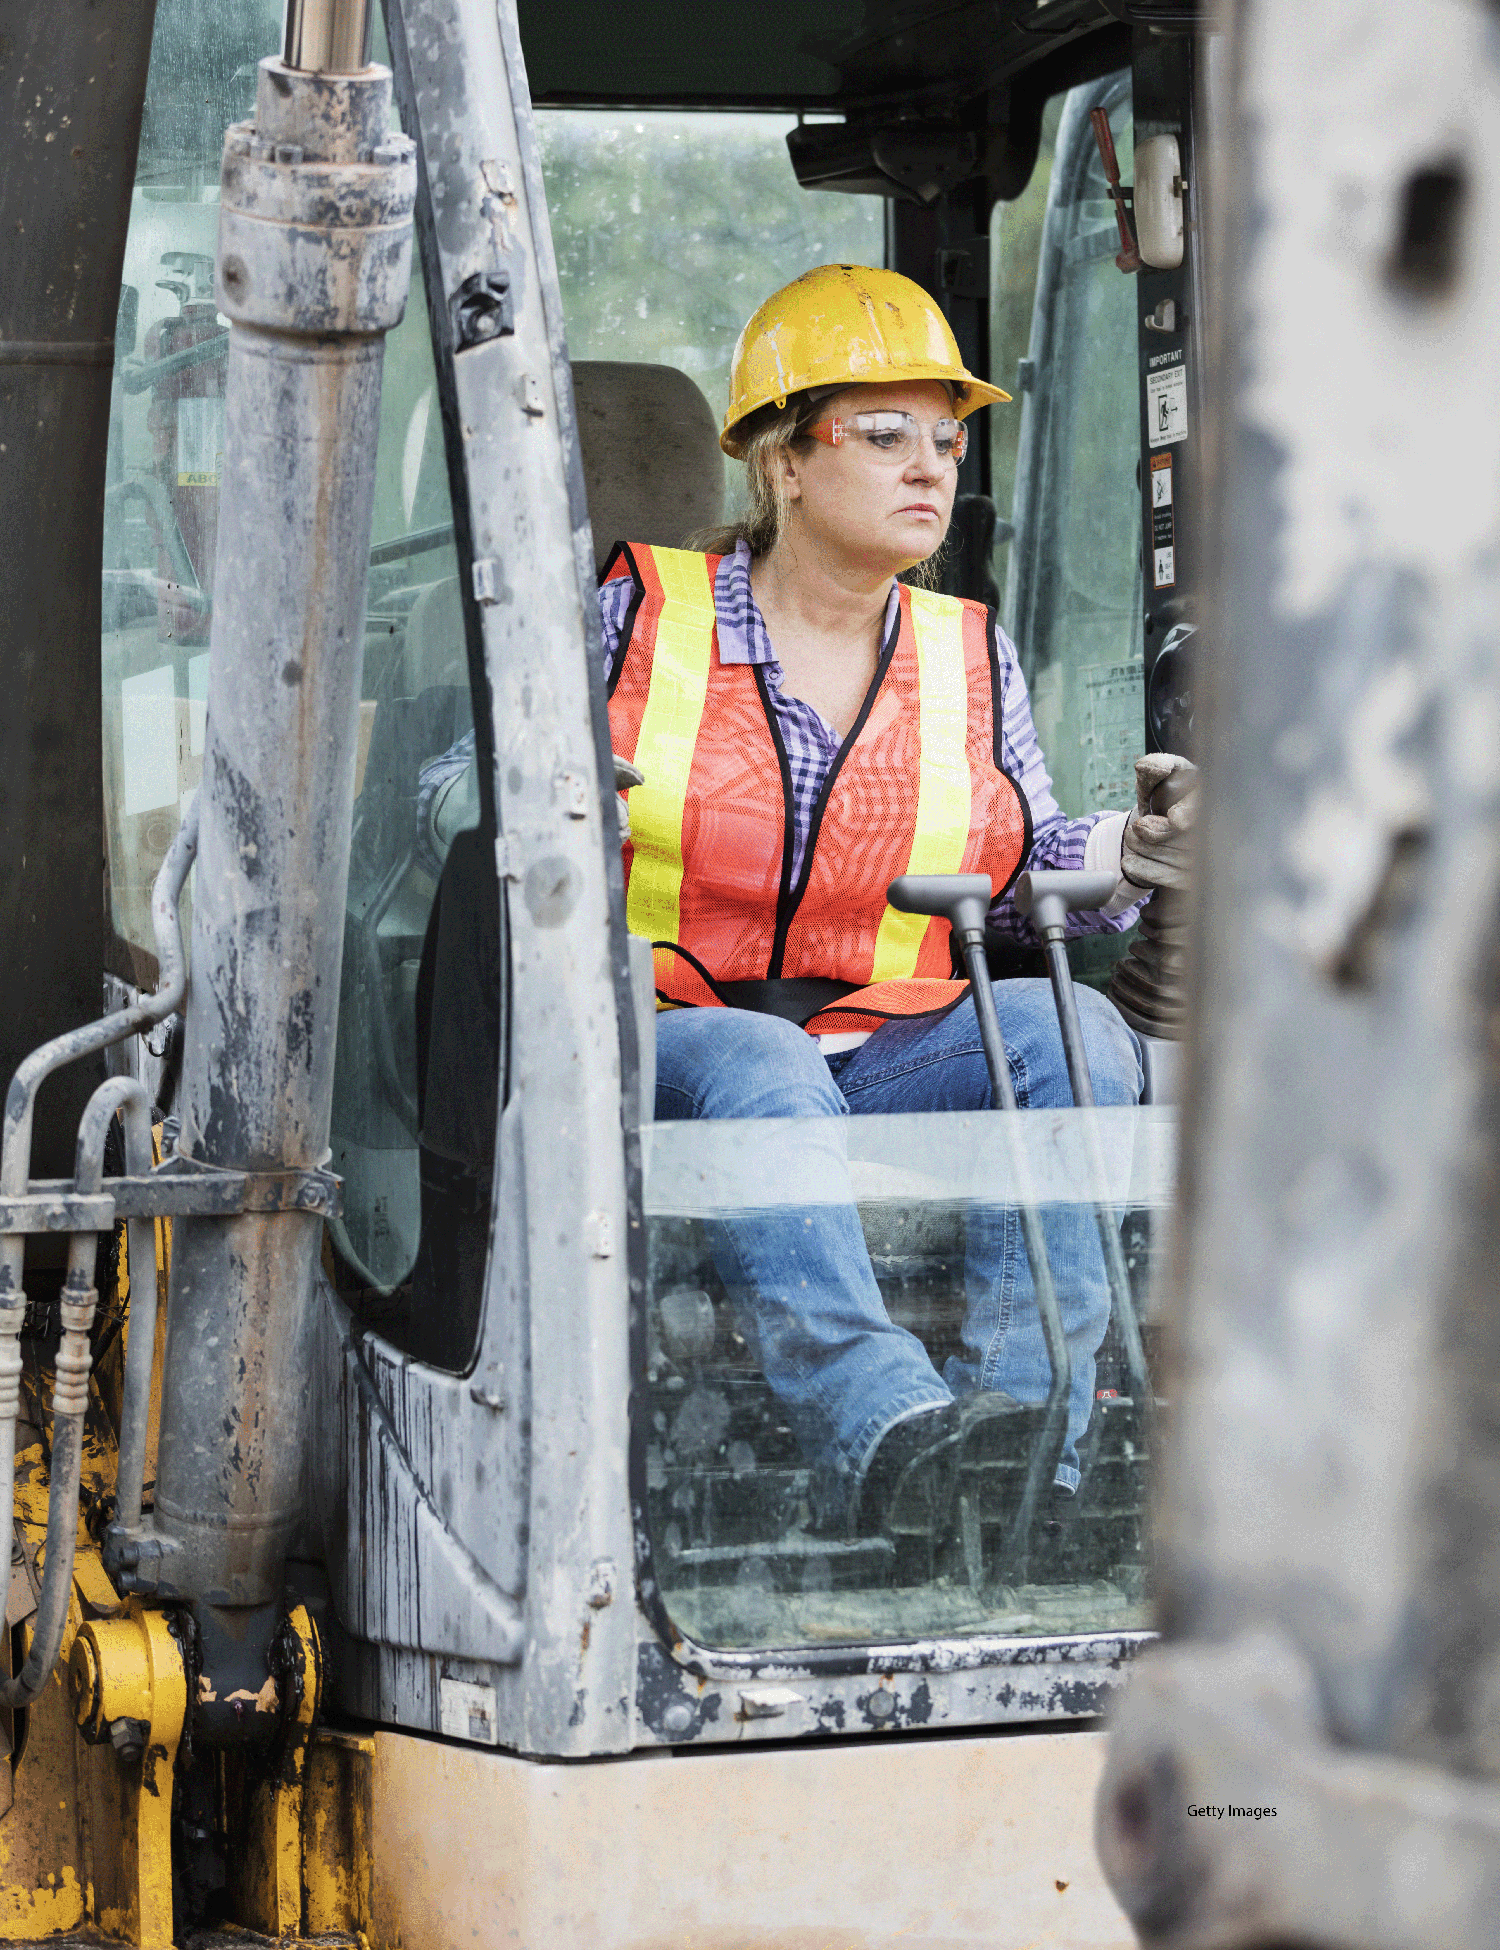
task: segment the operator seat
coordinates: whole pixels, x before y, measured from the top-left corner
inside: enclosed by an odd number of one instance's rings
[[[594,541],[596,571],[601,571],[618,541],[679,547],[696,531],[723,519],[724,469],[713,412],[702,391],[688,375],[671,366],[628,362],[576,361],[572,368],[584,479]]]
[[[583,470],[594,545],[596,571],[601,572],[619,541],[679,547],[698,531],[723,521],[724,468],[713,411],[695,381],[673,366],[643,363],[578,361],[572,367]],[[640,1054],[640,1118],[651,1122],[654,1105],[655,990],[649,948],[633,941],[631,967]]]

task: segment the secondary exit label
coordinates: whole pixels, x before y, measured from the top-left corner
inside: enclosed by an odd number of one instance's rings
[[[1180,362],[1148,371],[1146,380],[1148,441],[1151,449],[1179,443],[1188,437],[1188,410],[1185,368]],[[1164,355],[1180,361],[1179,353]]]

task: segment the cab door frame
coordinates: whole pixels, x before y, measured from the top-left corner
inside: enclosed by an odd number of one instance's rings
[[[628,944],[587,514],[561,308],[512,0],[388,0],[388,24],[398,103],[419,151],[418,229],[430,309],[475,692],[482,772],[492,795],[497,877],[508,914],[509,1096],[500,1113],[484,1315],[476,1367],[459,1377],[420,1364],[353,1320],[329,1288],[322,1293],[314,1486],[335,1613],[345,1632],[331,1690],[341,1706],[370,1719],[542,1756],[585,1758],[647,1746],[1047,1723],[1063,1726],[1100,1713],[1149,1631],[726,1653],[687,1642],[668,1618],[654,1576],[645,1507],[645,1237]]]

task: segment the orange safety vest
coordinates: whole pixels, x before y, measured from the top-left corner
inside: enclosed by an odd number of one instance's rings
[[[637,594],[610,674],[612,747],[645,775],[628,796],[631,837],[624,849],[629,930],[653,941],[659,1003],[701,1006],[740,1000],[733,986],[825,977],[831,992],[802,1024],[811,1033],[869,1029],[890,1018],[940,1013],[962,1000],[968,984],[953,978],[948,924],[890,908],[886,888],[900,873],[988,873],[997,896],[1010,886],[1029,852],[1032,822],[1023,793],[999,763],[1000,684],[989,611],[982,605],[901,585],[897,638],[883,653],[869,694],[822,787],[795,885],[790,874],[793,810],[789,773],[762,667],[719,662],[713,585],[721,557],[634,544],[616,551],[604,579],[633,573]]]

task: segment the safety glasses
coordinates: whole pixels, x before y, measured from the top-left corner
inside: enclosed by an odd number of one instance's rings
[[[807,429],[810,435],[828,445],[850,444],[873,458],[885,459],[894,464],[905,464],[919,451],[923,428],[913,415],[904,411],[870,410],[844,417],[834,416]],[[945,417],[932,424],[932,437],[939,460],[961,463],[967,450],[967,427],[955,418]]]

